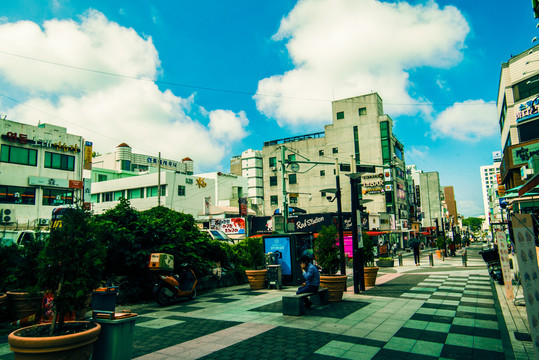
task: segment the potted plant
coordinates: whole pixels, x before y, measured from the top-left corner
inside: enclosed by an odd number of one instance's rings
[[[376,265],[379,267],[393,267],[394,265],[394,259],[390,257],[381,257],[376,261]]]
[[[92,215],[87,211],[80,208],[66,208],[58,225],[51,230],[50,238],[39,257],[40,263],[38,269],[38,286],[54,293],[53,306],[54,315],[51,324],[44,324],[27,327],[12,332],[8,337],[8,341],[12,350],[16,353],[16,357],[23,357],[31,354],[33,359],[37,358],[37,354],[42,353],[50,358],[62,358],[87,359],[91,357],[93,344],[97,339],[101,328],[99,324],[85,321],[65,322],[65,315],[81,309],[86,302],[88,295],[99,285],[104,266],[105,248],[94,236],[95,228]]]
[[[374,245],[370,236],[364,231],[362,235],[363,243],[363,259],[364,275],[365,287],[371,287],[375,285],[377,275],[379,267],[374,266]]]
[[[322,287],[328,288],[329,296],[329,301],[341,301],[342,299],[343,293],[346,288],[347,279],[347,275],[337,275],[337,272],[340,266],[340,254],[338,246],[336,244],[337,234],[337,230],[335,226],[323,226],[314,242],[314,252],[316,261],[321,268],[320,285]]]
[[[6,300],[7,316],[9,321],[30,324],[38,323],[41,315],[41,306],[44,293],[37,288],[37,274],[35,270],[38,265],[38,255],[43,248],[45,243],[41,238],[37,238],[28,234],[28,236],[24,236],[20,244],[14,244],[7,246],[2,246],[0,253],[0,275],[2,278],[0,288],[6,290]]]
[[[234,248],[240,264],[246,268],[245,272],[249,282],[251,290],[262,289],[266,287],[267,275],[267,269],[265,266],[264,252],[262,242],[262,238],[258,237],[249,237],[236,244]]]
[[[442,249],[444,249],[445,245],[445,240],[443,236],[438,236],[436,240],[436,242],[437,250],[435,251],[437,255],[437,259],[438,257],[440,259],[442,256]]]

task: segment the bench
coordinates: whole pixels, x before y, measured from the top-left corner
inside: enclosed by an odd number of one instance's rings
[[[282,297],[282,307],[283,315],[301,316],[301,315],[305,314],[305,309],[304,298],[309,296],[313,305],[319,306],[328,304],[329,300],[329,293],[327,288],[320,287],[317,293],[305,293],[297,295],[286,295]]]

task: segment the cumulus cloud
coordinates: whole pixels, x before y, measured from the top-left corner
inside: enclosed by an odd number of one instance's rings
[[[231,142],[237,141],[243,139],[247,134],[244,128],[249,124],[245,112],[241,111],[237,114],[229,110],[216,110],[209,113],[210,122],[209,124],[210,132],[213,137]]]
[[[283,74],[279,74],[260,80],[255,98],[258,110],[269,117],[273,117],[281,125],[299,125],[327,123],[330,109],[327,102],[313,100],[351,97],[374,91],[378,92],[386,102],[396,104],[410,104],[424,101],[410,97],[408,90],[410,82],[408,70],[424,66],[447,68],[461,61],[464,40],[469,31],[469,27],[463,15],[453,6],[439,7],[433,0],[424,4],[412,5],[405,2],[389,3],[372,0],[306,0],[298,2],[295,7],[281,22],[279,30],[272,38],[276,41],[286,41],[286,47],[294,68]],[[419,108],[395,105],[391,109],[393,115],[415,113]]]
[[[209,111],[210,126],[206,126],[190,115],[195,100],[194,95],[187,98],[176,97],[170,90],[161,91],[154,82],[161,71],[158,53],[150,37],[143,38],[134,31],[110,21],[100,12],[89,10],[77,22],[72,20],[48,20],[41,26],[29,21],[0,24],[0,41],[4,50],[17,56],[0,53],[0,81],[4,88],[25,96],[24,103],[8,108],[5,100],[0,105],[0,111],[15,121],[35,124],[39,121],[67,127],[68,132],[81,135],[94,143],[94,149],[102,153],[110,152],[121,142],[126,142],[137,152],[148,154],[162,153],[163,158],[180,159],[187,156],[192,158],[199,167],[215,168],[224,157],[230,138],[240,139],[246,135],[243,127],[249,123],[244,112],[237,114],[224,110]],[[229,129],[225,129],[223,122],[231,121]],[[118,74],[123,76],[110,76],[98,72]],[[98,71],[85,71],[77,68],[93,69]],[[205,124],[207,114],[201,114]]]
[[[438,115],[431,125],[432,134],[434,138],[442,137],[446,137],[464,141],[471,141],[478,140],[492,136],[497,134],[498,125],[497,124],[497,111],[495,102],[486,102],[483,100],[469,100],[460,103],[456,103]]]

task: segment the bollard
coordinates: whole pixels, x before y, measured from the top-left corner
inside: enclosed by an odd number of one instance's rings
[[[403,266],[403,260],[402,253],[399,253],[398,256],[399,266]]]
[[[429,252],[429,263],[432,268],[434,265],[434,259],[432,251],[430,254]]]
[[[462,265],[463,267],[467,267],[467,252],[465,249],[462,254]]]

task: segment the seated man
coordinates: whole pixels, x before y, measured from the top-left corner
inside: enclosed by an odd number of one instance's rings
[[[299,288],[296,293],[298,295],[304,293],[317,293],[320,283],[320,275],[317,267],[312,264],[311,258],[307,255],[303,255],[300,259],[301,268],[303,272],[303,276],[305,281]],[[312,302],[308,298],[304,296],[305,308],[309,309],[312,305]]]

